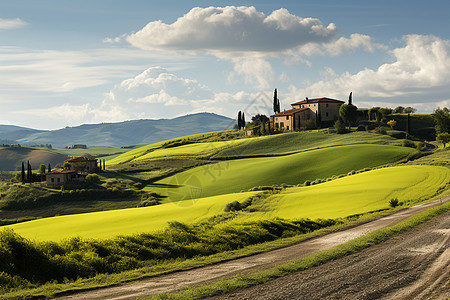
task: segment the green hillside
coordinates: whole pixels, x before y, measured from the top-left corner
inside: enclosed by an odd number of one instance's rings
[[[50,162],[51,166],[56,166],[56,164],[64,162],[68,157],[63,154],[51,152],[50,151],[31,148],[25,147],[8,147],[4,148],[0,147],[0,171],[13,171],[20,170],[22,162],[25,162],[29,160],[33,168],[38,169],[40,164],[44,164],[47,166]]]
[[[337,218],[389,207],[388,201],[395,196],[401,201],[414,203],[436,193],[436,191],[450,181],[450,172],[448,168],[435,166],[402,166],[375,170],[342,178],[312,186],[289,188],[280,194],[276,194],[264,200],[254,203],[252,212],[241,213],[235,221],[267,217],[294,218]],[[164,204],[157,206],[75,215],[64,216],[42,219],[8,226],[24,237],[40,240],[57,240],[73,236],[79,236],[93,238],[107,238],[122,234],[130,234],[140,232],[153,232],[167,227],[168,221],[195,222],[223,213],[226,204],[236,200],[241,202],[257,192],[246,192],[248,193],[231,194]]]
[[[365,144],[359,145],[338,146],[275,157],[266,157],[239,159],[228,161],[222,161],[218,163],[197,167],[164,179],[157,182],[153,185],[149,185],[146,189],[169,197],[167,201],[176,201],[193,198],[240,192],[254,187],[287,184],[293,185],[303,183],[307,180],[314,180],[318,178],[326,178],[334,175],[345,174],[350,171],[373,167],[401,160],[413,152],[412,148],[384,145],[378,145]]]

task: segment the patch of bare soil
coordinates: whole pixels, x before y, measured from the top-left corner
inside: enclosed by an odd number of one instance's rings
[[[411,216],[441,203],[440,200],[405,209],[392,215],[375,220],[371,222],[315,238],[284,248],[195,269],[154,277],[124,285],[108,287],[95,290],[81,292],[58,298],[59,299],[135,299],[139,297],[147,297],[161,293],[175,292],[187,287],[202,285],[238,275],[265,269],[333,247],[378,229],[391,226]],[[352,278],[351,282],[366,281],[373,277],[378,279],[395,280],[398,272],[393,269],[386,272],[370,261],[378,256],[358,254],[351,259],[345,257],[346,263],[327,270],[322,276],[334,274],[342,274],[333,280],[321,280],[319,285],[315,284],[315,280],[320,280],[320,276],[314,276],[316,268],[311,269],[311,279],[307,285],[301,285],[303,289],[329,290],[325,295],[333,295],[332,291],[338,291],[342,289],[348,297],[354,291],[359,291],[359,287],[349,284],[343,285],[339,283]],[[254,299],[257,295],[261,299],[309,299],[308,293],[304,298],[295,296],[299,291],[295,288],[299,280],[303,281],[305,279],[295,279],[292,274],[289,278],[290,285],[278,289],[277,286],[282,286],[287,277],[269,283],[233,294],[227,295],[225,299]],[[433,239],[423,244],[400,245],[396,248],[395,243],[401,242],[402,238],[397,237],[393,239],[394,248],[402,249],[401,245],[410,248],[419,249],[427,245],[442,244],[437,240]],[[418,251],[402,251],[406,255],[396,255],[396,259],[408,261],[421,255],[410,255]],[[368,260],[347,272],[339,273],[344,269],[364,259]],[[370,272],[360,277],[358,267],[367,267]],[[433,237],[447,236],[446,243],[448,243],[448,234],[443,234],[435,230]],[[380,262],[384,261],[385,254],[380,254]],[[449,227],[438,227],[433,229],[442,230]],[[261,295],[258,290],[258,287],[262,289]],[[443,202],[447,201],[450,197],[446,197]],[[391,266],[390,261],[386,266]],[[409,276],[407,271],[404,276]],[[397,252],[391,252],[391,256]],[[375,289],[378,284],[374,284]],[[374,297],[378,297],[375,292]]]
[[[303,271],[280,278],[263,284],[224,295],[211,298],[215,300],[234,299],[450,299],[450,213],[446,213],[393,238],[355,254]]]

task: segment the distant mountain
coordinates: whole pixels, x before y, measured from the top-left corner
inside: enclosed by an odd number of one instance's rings
[[[63,148],[75,144],[85,144],[89,147],[98,146],[103,146],[118,147],[139,144],[148,144],[164,140],[192,134],[202,133],[230,129],[234,126],[235,121],[230,118],[211,113],[198,113],[170,119],[165,119],[153,120],[149,119],[128,121],[116,123],[89,124],[73,127],[67,127],[62,129],[49,131],[44,131],[6,125],[0,125],[0,140],[7,140],[14,141],[23,145],[50,144],[55,148]]]

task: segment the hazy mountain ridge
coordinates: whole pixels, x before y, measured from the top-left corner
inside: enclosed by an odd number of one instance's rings
[[[160,119],[156,120],[152,119],[134,120],[114,123],[87,124],[48,131],[38,130],[10,125],[0,125],[0,140],[18,143],[25,145],[46,144],[51,144],[55,148],[63,148],[75,144],[85,144],[89,147],[98,146],[103,146],[118,147],[137,144],[148,144],[164,140],[192,134],[231,129],[235,123],[233,119],[215,114],[211,113],[198,113],[170,119]]]

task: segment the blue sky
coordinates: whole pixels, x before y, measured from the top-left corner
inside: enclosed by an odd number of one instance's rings
[[[357,107],[381,106],[385,107],[412,106],[420,112],[431,112],[437,107],[450,106],[450,5],[447,1],[228,1],[225,6],[223,1],[15,1],[0,2],[0,124],[12,124],[42,129],[53,129],[87,123],[113,122],[143,118],[170,118],[190,113],[208,111],[232,117],[240,110],[245,110],[249,116],[254,113],[271,113],[265,102],[272,97],[273,88],[277,88],[282,107],[288,109],[290,103],[309,97],[328,97],[346,100],[351,91]]]

